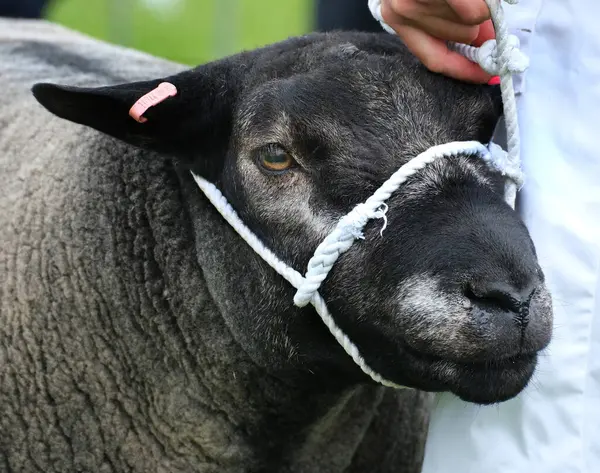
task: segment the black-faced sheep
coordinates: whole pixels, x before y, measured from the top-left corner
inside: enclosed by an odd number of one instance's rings
[[[459,140],[489,141],[502,110],[497,88],[464,84],[427,72],[391,34],[310,34],[189,70],[137,52],[103,44],[43,22],[0,22],[0,472],[205,473],[269,472],[352,473],[419,472],[430,391],[451,391],[469,402],[502,402],[522,391],[535,369],[537,352],[547,346],[551,333],[551,306],[531,240],[517,214],[502,200],[503,179],[475,156],[437,161],[409,180],[388,202],[387,229],[380,237],[381,221],[369,222],[362,240],[341,257],[320,290],[339,325],[359,347],[367,362],[386,378],[415,389],[397,391],[374,384],[342,350],[310,306],[300,309],[293,305],[294,289],[251,251],[197,189],[190,170],[216,183],[249,227],[286,262],[302,272],[317,245],[343,215],[367,197],[401,165],[432,145]],[[133,103],[165,79],[177,86],[179,94],[147,111],[147,123],[138,123],[127,114]]]

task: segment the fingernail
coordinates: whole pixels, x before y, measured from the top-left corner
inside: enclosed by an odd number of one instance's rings
[[[494,76],[489,80],[488,85],[499,85],[501,81],[500,78],[500,76]]]

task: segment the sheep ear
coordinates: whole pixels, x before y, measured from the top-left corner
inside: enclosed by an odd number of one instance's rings
[[[190,160],[209,157],[216,145],[226,146],[230,132],[235,95],[234,89],[226,85],[232,83],[225,67],[210,68],[201,67],[169,77],[153,80],[104,87],[88,88],[39,83],[33,86],[32,92],[39,103],[52,113],[64,119],[87,126],[135,146]],[[150,102],[152,106],[144,111],[140,122],[130,115],[131,108],[144,96],[146,105]],[[157,101],[151,99],[162,95],[165,100]],[[154,97],[146,97],[151,92]]]

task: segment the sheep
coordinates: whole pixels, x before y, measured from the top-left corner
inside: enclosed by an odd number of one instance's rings
[[[428,72],[393,35],[350,32],[310,33],[191,68],[96,40],[43,21],[0,20],[0,291],[0,472],[205,473],[271,472],[352,473],[420,472],[432,393],[448,390],[468,402],[487,404],[511,399],[523,390],[535,372],[537,357],[551,339],[552,307],[532,241],[517,213],[502,201],[503,178],[476,157],[467,155],[435,162],[410,179],[390,200],[385,233],[378,221],[369,222],[362,239],[340,258],[320,290],[335,318],[377,372],[408,389],[396,390],[377,385],[351,361],[310,307],[298,308],[293,303],[294,289],[247,246],[197,189],[190,170],[216,184],[246,223],[281,259],[300,271],[337,220],[384,182],[401,164],[433,145],[458,140],[489,141],[503,110],[497,87],[462,83]],[[178,94],[145,112],[146,123],[139,123],[127,114],[134,102],[165,80],[177,86]]]

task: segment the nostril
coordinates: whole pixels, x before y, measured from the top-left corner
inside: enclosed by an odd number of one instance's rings
[[[533,291],[529,290],[523,291],[519,291],[501,283],[487,283],[489,284],[478,285],[470,284],[466,287],[465,294],[470,300],[478,305],[483,305],[492,308],[521,314],[526,318],[528,314],[528,310]]]

